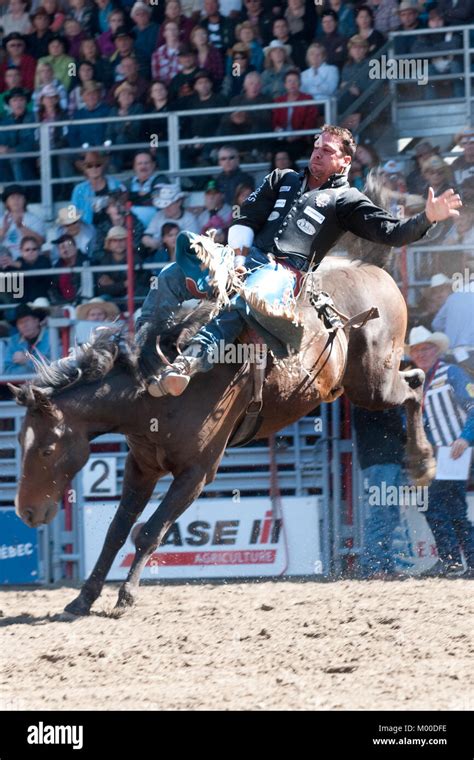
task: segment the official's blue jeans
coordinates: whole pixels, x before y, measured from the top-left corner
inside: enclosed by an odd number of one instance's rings
[[[460,562],[460,545],[462,547],[468,566],[474,569],[474,527],[467,517],[466,481],[452,481],[434,480],[428,489],[428,508],[425,515],[436,542],[438,553],[441,560]]]
[[[393,533],[399,522],[400,516],[399,506],[389,506],[381,504],[376,495],[382,493],[382,483],[386,484],[387,490],[391,486],[397,487],[407,484],[401,466],[397,464],[378,464],[366,468],[362,470],[364,489],[364,501],[363,505],[364,523],[364,546],[360,561],[360,566],[364,575],[369,576],[375,573],[385,573],[389,574],[395,572],[395,553],[392,547]]]

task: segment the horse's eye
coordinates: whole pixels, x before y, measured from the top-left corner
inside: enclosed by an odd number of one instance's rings
[[[42,456],[47,457],[52,455],[54,450],[52,449],[54,448],[47,448],[42,451]]]

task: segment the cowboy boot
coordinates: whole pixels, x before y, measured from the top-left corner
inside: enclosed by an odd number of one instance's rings
[[[178,396],[182,394],[188,385],[192,376],[197,373],[208,371],[212,366],[209,360],[208,353],[206,349],[200,344],[196,346],[191,346],[173,362],[173,364],[161,371],[158,375],[150,377],[147,384],[148,393],[155,398],[161,397],[167,395]]]

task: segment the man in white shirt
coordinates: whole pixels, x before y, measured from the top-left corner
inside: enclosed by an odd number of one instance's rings
[[[196,217],[190,212],[183,209],[183,200],[186,194],[180,190],[178,185],[160,186],[158,193],[153,197],[153,205],[160,210],[152,217],[148,226],[142,239],[142,243],[148,248],[156,250],[162,245],[161,232],[163,224],[167,222],[173,222],[179,226],[180,230],[186,230],[197,233],[200,231]]]
[[[339,72],[336,66],[330,65],[326,63],[326,52],[323,46],[318,43],[314,43],[309,46],[306,57],[309,68],[304,70],[301,75],[301,91],[311,96],[315,99],[319,97],[325,97],[333,95],[337,89],[339,81]]]

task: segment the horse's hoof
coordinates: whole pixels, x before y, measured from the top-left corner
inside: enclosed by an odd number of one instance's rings
[[[91,605],[87,603],[84,599],[79,596],[70,603],[64,608],[64,613],[71,615],[75,617],[86,616],[90,614],[90,609]]]
[[[118,598],[117,602],[115,606],[116,609],[122,609],[130,607],[135,604],[135,595],[131,593],[129,589],[122,587],[119,592]]]

